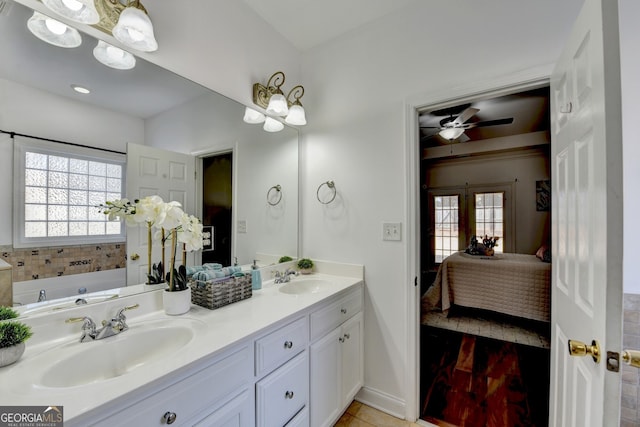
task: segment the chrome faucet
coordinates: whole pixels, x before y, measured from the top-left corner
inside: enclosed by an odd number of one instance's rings
[[[80,338],[80,342],[99,340],[122,333],[128,329],[126,321],[125,311],[135,309],[139,307],[139,304],[129,306],[125,306],[118,311],[115,317],[108,321],[103,319],[102,324],[102,328],[96,330],[96,324],[89,316],[82,317],[70,318],[65,321],[67,323],[83,322],[82,329],[82,333]]]
[[[291,277],[291,275],[297,276],[298,273],[294,270],[287,268],[284,272],[280,273],[282,272],[276,270],[275,273],[275,277],[274,282],[275,284],[286,283],[290,281]]]
[[[37,302],[41,302],[46,301],[46,293],[45,289],[41,289],[39,292],[39,296]]]

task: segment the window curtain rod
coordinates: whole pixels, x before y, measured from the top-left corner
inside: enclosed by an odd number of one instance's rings
[[[6,131],[0,129],[0,133],[10,135],[11,139],[14,139],[15,136],[19,136],[24,137],[45,141],[58,143],[73,146],[86,148],[108,152],[117,154],[126,155],[126,152],[125,152],[97,147],[74,143],[52,139],[23,134],[14,132]]]

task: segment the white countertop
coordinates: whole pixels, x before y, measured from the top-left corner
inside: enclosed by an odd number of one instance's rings
[[[311,307],[362,282],[362,277],[339,276],[315,273],[309,277],[329,279],[334,283],[324,291],[299,295],[290,295],[277,291],[280,286],[265,282],[265,288],[254,292],[251,298],[214,310],[193,305],[189,312],[181,316],[172,317],[161,312],[161,291],[138,295],[86,308],[82,307],[44,316],[24,319],[25,323],[31,324],[35,334],[27,343],[27,348],[21,359],[14,364],[0,369],[0,401],[4,405],[63,405],[65,422],[82,414],[102,407],[105,403],[113,401],[168,374],[178,371],[201,359],[223,351],[246,338],[259,335],[261,331],[281,321],[292,320],[298,314],[306,313]],[[191,318],[197,325],[197,337],[182,351],[156,362],[147,363],[124,375],[90,384],[73,387],[55,388],[45,387],[38,384],[38,379],[51,363],[62,354],[67,355],[73,349],[80,349],[119,337],[113,337],[94,342],[79,343],[80,324],[65,324],[64,319],[89,314],[98,325],[102,319],[113,315],[117,309],[136,302],[140,303],[140,309],[127,311],[127,320],[130,330],[122,333],[122,337],[151,320],[160,319],[176,319],[177,323]],[[51,324],[59,336],[47,342],[42,335],[52,331]],[[98,306],[102,312],[95,313]],[[154,307],[144,309],[145,305]]]

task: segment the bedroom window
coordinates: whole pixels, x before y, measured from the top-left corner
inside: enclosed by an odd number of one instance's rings
[[[459,240],[460,236],[459,223],[459,217],[460,195],[456,195],[438,196],[434,196],[434,208],[435,224],[434,228],[435,242],[435,262],[440,263],[448,256],[459,250]]]
[[[480,241],[485,235],[491,237],[499,237],[498,246],[494,247],[495,252],[503,252],[504,236],[504,192],[490,192],[486,193],[474,193],[475,230],[475,233]]]
[[[43,141],[16,139],[14,144],[16,173],[14,230],[16,238],[13,246],[20,247],[53,246],[82,243],[98,243],[124,240],[124,228],[120,221],[108,221],[106,216],[100,212],[97,206],[109,200],[122,198],[124,186],[124,157],[95,151],[76,148],[70,149],[66,147]]]

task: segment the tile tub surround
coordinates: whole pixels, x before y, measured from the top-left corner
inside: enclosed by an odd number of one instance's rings
[[[5,261],[13,267],[13,282],[19,282],[23,281],[71,275],[126,267],[126,243],[116,243],[55,247],[33,248],[15,248],[4,246],[0,248],[0,259]]]
[[[0,306],[13,306],[13,290],[12,269],[11,265],[4,261],[5,260],[0,259]]]
[[[128,325],[132,329],[146,320],[168,318],[161,309],[161,293],[150,292],[101,304],[70,309],[64,312],[24,319],[34,330],[34,334],[20,362],[3,371],[3,380],[0,384],[0,400],[6,405],[27,405],[35,401],[55,401],[65,409],[65,420],[70,425],[82,425],[105,408],[127,402],[129,392],[151,386],[166,375],[182,371],[206,357],[217,355],[245,339],[256,336],[269,327],[287,322],[331,298],[337,297],[363,283],[363,267],[359,265],[357,277],[335,276],[317,272],[316,277],[329,279],[334,283],[330,289],[324,292],[292,296],[278,292],[279,285],[267,282],[262,290],[255,291],[251,298],[214,310],[192,306],[191,311],[180,318],[198,320],[209,326],[198,331],[198,339],[184,352],[162,363],[153,363],[139,368],[119,378],[75,388],[49,390],[35,385],[37,373],[30,370],[29,359],[47,357],[41,353],[59,345],[73,345],[79,337],[79,324],[65,324],[65,318],[89,315],[97,322],[110,316],[121,307],[135,302],[140,304],[140,308],[127,312]],[[85,346],[93,343],[77,343],[78,346]],[[36,339],[36,332],[41,340]]]
[[[620,427],[640,427],[640,369],[629,366],[623,363],[622,368],[621,418]],[[623,301],[623,348],[628,349],[640,349],[640,294],[624,294]]]

